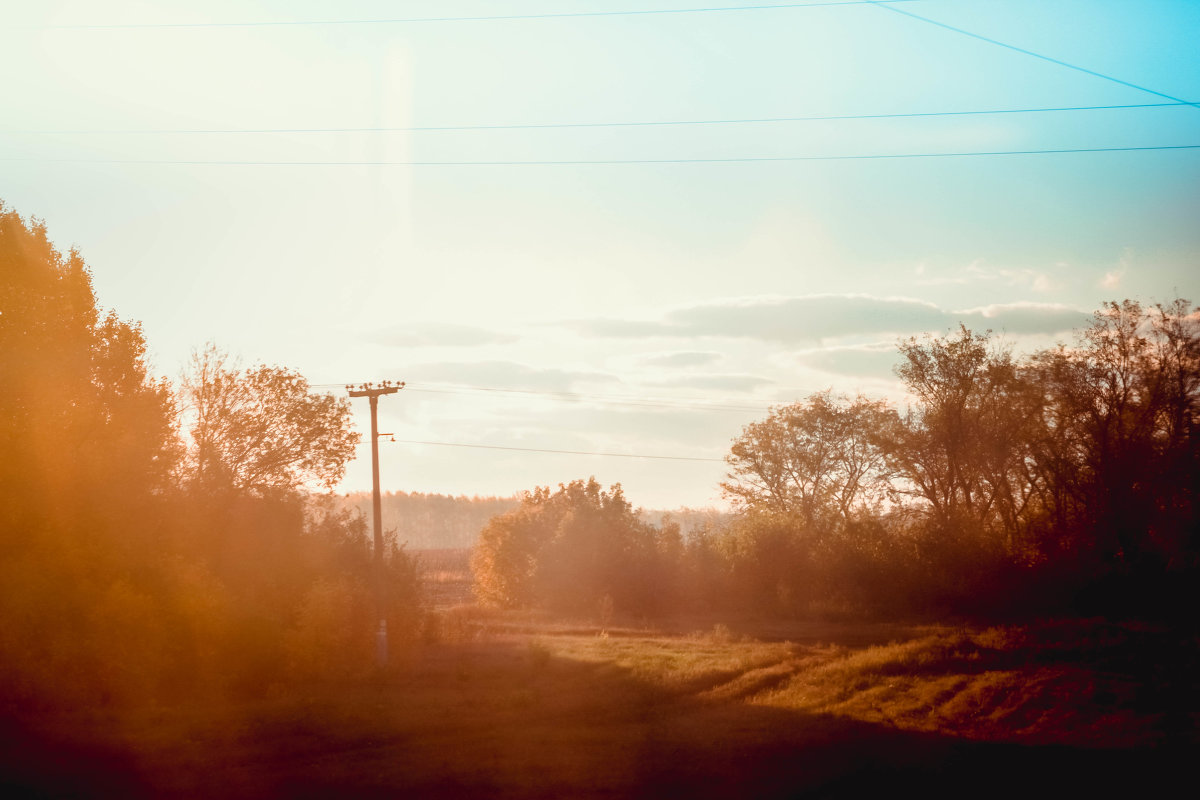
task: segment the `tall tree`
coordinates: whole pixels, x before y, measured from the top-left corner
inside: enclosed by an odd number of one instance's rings
[[[764,420],[747,425],[732,446],[726,460],[730,467],[727,480],[720,485],[725,495],[740,509],[793,516],[813,528],[824,527],[878,507],[890,494],[890,473],[882,446],[897,423],[896,413],[883,403],[860,396],[850,399],[823,392],[811,395],[807,400],[773,409]]]
[[[242,371],[230,365],[228,357],[211,344],[193,355],[191,368],[182,385],[191,424],[190,477],[196,485],[207,490],[226,489],[256,493],[291,492],[307,486],[330,488],[340,480],[361,436],[352,427],[350,403],[345,399],[313,392],[301,374],[282,367],[260,366]]]
[[[140,327],[98,310],[89,271],[77,251],[62,255],[52,244],[41,221],[26,222],[0,204],[0,385],[0,504],[7,534],[15,530],[95,528],[106,512],[113,522],[165,486],[177,455],[173,397],[165,381],[150,378],[145,360],[145,343]]]
[[[943,337],[912,338],[899,343],[903,360],[896,372],[916,401],[889,452],[911,495],[921,499],[938,528],[946,532],[982,534],[998,546],[1013,550],[1033,493],[1029,462],[1031,438],[1040,396],[1025,382],[1011,351],[996,344],[990,331],[979,335],[962,326],[957,333]]]
[[[1060,505],[1058,534],[1073,548],[1093,548],[1105,558],[1133,564],[1144,558],[1195,562],[1197,467],[1200,463],[1200,313],[1183,300],[1150,308],[1129,300],[1104,304],[1078,338],[1077,346],[1039,354],[1038,363],[1058,448],[1052,460],[1047,458],[1047,481]]]

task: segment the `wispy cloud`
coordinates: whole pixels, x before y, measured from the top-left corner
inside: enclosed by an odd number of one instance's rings
[[[763,340],[787,344],[816,344],[845,337],[899,335],[944,331],[961,323],[973,328],[1022,333],[1053,334],[1086,323],[1087,315],[1062,305],[1029,302],[989,306],[957,311],[944,309],[932,303],[911,298],[826,294],[783,298],[747,298],[673,309],[657,320],[592,319],[566,323],[585,336],[616,338],[689,338],[716,337]]]
[[[919,264],[915,271],[915,284],[921,286],[970,285],[979,284],[1023,288],[1040,293],[1048,292],[1060,287],[1060,283],[1049,273],[1031,268],[995,268],[977,260],[961,268],[942,274],[929,274],[924,264]]]
[[[573,390],[582,384],[612,384],[621,382],[615,375],[592,371],[575,371],[552,368],[538,368],[512,361],[477,361],[473,362],[435,362],[406,367],[404,371],[411,383],[433,382],[518,390],[564,392]]]
[[[975,328],[986,328],[1016,334],[1052,334],[1064,332],[1086,325],[1090,317],[1088,313],[1060,304],[1021,302],[1006,304],[996,304],[955,312],[965,325]]]
[[[797,361],[805,366],[825,372],[842,375],[865,378],[889,378],[893,376],[893,368],[899,361],[901,357],[895,342],[877,342],[872,344],[823,348],[806,351],[797,355]]]
[[[518,337],[508,333],[478,327],[448,323],[420,323],[407,325],[396,325],[369,333],[365,338],[376,343],[399,347],[467,347],[509,343],[517,341]]]
[[[750,392],[759,387],[774,384],[773,380],[760,376],[744,374],[698,374],[679,377],[659,382],[654,382],[647,385],[676,388],[686,388],[707,389],[740,392]]]
[[[1105,289],[1114,290],[1120,288],[1127,273],[1134,263],[1135,255],[1133,248],[1128,247],[1123,250],[1116,266],[1112,269],[1106,272],[1100,282],[1100,286]]]
[[[721,359],[721,354],[713,351],[678,351],[644,356],[638,360],[645,366],[665,368],[683,368],[705,366],[715,363]]]

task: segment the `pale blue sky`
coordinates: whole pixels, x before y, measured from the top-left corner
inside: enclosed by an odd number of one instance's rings
[[[902,10],[1187,101],[1200,101],[1200,3],[1156,0],[941,0],[678,14],[333,25],[186,26],[214,23],[492,16],[705,7],[699,2],[524,0],[356,2],[270,2],[49,2],[0,8],[0,66],[7,87],[0,113],[0,199],[23,214],[44,218],[59,245],[83,250],[104,304],[144,323],[157,372],[177,376],[191,349],[211,339],[244,359],[295,366],[317,384],[395,378],[425,390],[465,386],[576,393],[583,397],[471,391],[408,391],[382,402],[382,429],[413,440],[720,459],[739,430],[769,407],[826,388],[900,397],[889,367],[896,338],[966,324],[1001,329],[1020,348],[1060,341],[1105,298],[1200,299],[1200,149],[793,162],[431,166],[411,162],[598,161],[849,156],[1200,145],[1200,108],[1184,107],[759,123],[385,132],[183,133],[179,130],[548,125],[896,114],[1167,103],[1162,97],[910,18]],[[385,489],[500,494],[590,475],[623,483],[633,503],[656,507],[718,503],[721,463],[588,457],[387,443],[382,447]],[[345,488],[370,485],[365,447]],[[376,166],[260,162],[402,162]]]

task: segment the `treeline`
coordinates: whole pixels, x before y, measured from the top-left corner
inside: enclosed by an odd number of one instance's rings
[[[463,549],[472,547],[489,518],[513,509],[519,503],[516,497],[486,497],[398,491],[381,493],[381,524],[385,537],[410,550]],[[371,492],[355,492],[338,497],[339,504],[370,520],[373,512]]]
[[[430,493],[396,491],[381,493],[381,524],[385,540],[409,551],[455,549],[467,549],[475,546],[483,529],[492,518],[515,509],[521,500],[519,496],[504,497],[453,495]],[[678,525],[685,536],[695,530],[705,529],[728,519],[730,515],[710,509],[679,508],[670,511],[638,508],[636,513],[642,521],[656,525],[665,517]],[[354,492],[338,496],[337,505],[370,520],[372,513],[372,494],[368,492]]]
[[[311,392],[301,375],[280,367],[239,368],[212,346],[198,352],[181,387],[149,375],[140,326],[99,310],[88,270],[77,251],[63,255],[52,246],[43,225],[0,206],[0,446],[0,707],[7,709],[155,702],[221,693],[260,693],[280,682],[361,674],[373,666],[375,619],[387,618],[395,645],[402,645],[418,620],[414,564],[401,552],[393,552],[376,573],[369,538],[362,519],[307,491],[338,482],[357,441],[346,401]]]
[[[1147,307],[1129,300],[1105,304],[1073,343],[1018,358],[991,334],[968,331],[901,341],[899,375],[912,401],[902,410],[882,401],[823,392],[772,410],[765,419],[747,426],[731,447],[723,490],[738,514],[691,532],[686,538],[670,523],[656,529],[635,518],[617,486],[607,493],[590,481],[527,493],[520,508],[489,523],[472,562],[481,599],[501,605],[540,605],[577,610],[614,603],[627,614],[706,609],[792,616],[815,612],[1010,614],[1074,611],[1116,614],[1190,615],[1197,602],[1200,554],[1195,503],[1200,475],[1200,314],[1185,301]]]

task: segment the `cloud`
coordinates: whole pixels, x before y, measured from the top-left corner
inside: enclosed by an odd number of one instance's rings
[[[760,339],[792,343],[867,332],[922,330],[943,325],[946,314],[932,304],[904,298],[877,298],[861,295],[814,295],[802,297],[778,298],[751,298],[680,308],[670,311],[660,321],[586,320],[572,323],[584,335],[619,338],[650,337],[716,337]]]
[[[973,328],[986,328],[1016,334],[1052,334],[1068,331],[1086,325],[1090,318],[1090,314],[1059,304],[1023,302],[1019,303],[993,305],[957,312],[964,323]]]
[[[866,333],[895,332],[941,325],[944,321],[944,313],[931,303],[902,298],[878,298],[856,295],[817,295],[805,297],[739,301],[732,303],[704,305],[672,311],[667,317],[669,323],[694,332],[738,338],[756,338],[790,343]]]
[[[560,392],[571,391],[577,384],[618,383],[619,379],[607,373],[534,368],[524,364],[506,361],[480,361],[476,362],[435,362],[406,367],[404,371],[413,385],[422,382],[452,383],[459,385],[531,391],[543,391]]]
[[[709,351],[681,351],[647,356],[639,359],[641,363],[649,367],[678,368],[694,367],[712,364],[721,359],[721,353]]]
[[[643,338],[682,335],[677,332],[669,329],[661,322],[611,319],[593,319],[572,321],[565,324],[583,335],[600,338]]]
[[[930,302],[900,297],[878,297],[856,294],[827,294],[780,298],[751,298],[679,308],[668,312],[658,321],[597,319],[568,323],[583,335],[612,338],[685,338],[716,337],[763,340],[791,345],[820,343],[826,340],[852,336],[895,336],[926,332],[939,332],[956,327],[960,322],[972,328],[987,328],[1023,333],[1056,333],[1086,323],[1087,315],[1062,305],[1035,303],[996,305],[960,311],[945,310]]]
[[[452,347],[459,346],[468,347],[515,342],[519,338],[514,335],[492,330],[470,326],[448,323],[434,323],[398,325],[376,331],[366,336],[370,341],[396,347]]]
[[[648,384],[654,386],[680,388],[713,389],[740,392],[749,392],[761,386],[775,384],[773,380],[759,376],[743,374],[699,374],[670,379],[665,381]]]
[[[1122,253],[1115,268],[1106,272],[1104,276],[1100,282],[1100,286],[1105,289],[1111,290],[1119,288],[1126,274],[1131,266],[1134,262],[1134,252],[1132,248],[1125,248]]]
[[[977,260],[948,274],[928,275],[925,264],[919,264],[915,270],[915,284],[922,286],[967,285],[992,283],[1017,288],[1026,288],[1039,293],[1045,293],[1061,287],[1048,273],[1028,268],[993,268]],[[1066,266],[1058,263],[1059,268]]]
[[[881,342],[861,346],[831,347],[808,351],[799,355],[797,360],[805,366],[826,372],[857,377],[882,378],[893,378],[893,368],[901,358],[895,342]]]

